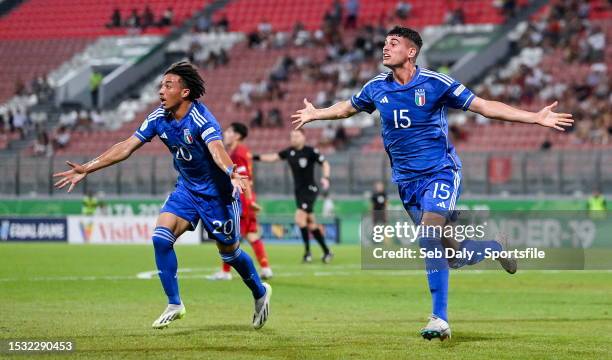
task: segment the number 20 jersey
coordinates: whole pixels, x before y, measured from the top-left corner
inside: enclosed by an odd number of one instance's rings
[[[178,173],[177,186],[182,186],[194,193],[200,195],[232,199],[232,185],[229,177],[215,163],[208,149],[207,144],[216,140],[222,140],[221,128],[213,115],[202,103],[195,100],[185,116],[179,121],[174,119],[160,107],[149,114],[140,127],[133,135],[144,142],[150,142],[156,135],[165,144],[173,155],[173,164]]]

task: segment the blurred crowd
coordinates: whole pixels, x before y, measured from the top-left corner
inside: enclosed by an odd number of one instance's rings
[[[109,21],[106,25],[109,28],[125,28],[133,30],[144,31],[150,27],[156,27],[161,28],[173,25],[174,21],[174,12],[172,7],[167,7],[158,18],[151,9],[148,5],[141,12],[136,8],[132,8],[128,16],[122,16],[121,9],[118,7],[114,8]]]
[[[359,2],[346,2],[334,1],[324,16],[321,28],[313,31],[307,30],[302,23],[296,23],[291,32],[274,31],[271,24],[267,22],[260,23],[255,30],[247,36],[249,47],[262,50],[271,49],[306,48],[314,50],[291,56],[289,51],[277,61],[269,71],[267,77],[258,79],[253,82],[247,81],[242,83],[232,97],[232,101],[235,106],[252,110],[253,114],[250,121],[252,127],[282,127],[283,115],[278,108],[271,108],[266,115],[261,108],[262,103],[283,99],[289,87],[288,82],[316,84],[320,89],[313,100],[314,105],[318,107],[330,106],[339,99],[348,98],[363,84],[378,72],[378,63],[380,50],[384,44],[387,29],[383,26],[365,26],[357,29],[357,13]],[[340,124],[324,127],[321,145],[330,145],[340,149],[348,140],[345,130]],[[346,31],[347,28],[355,30]]]
[[[515,39],[513,46],[518,56],[504,69],[499,70],[474,89],[480,96],[534,109],[534,105],[550,104],[556,100],[560,102],[559,111],[572,113],[577,121],[574,127],[567,130],[574,133],[573,139],[576,143],[607,144],[612,133],[612,95],[610,91],[612,80],[609,75],[611,62],[605,58],[606,42],[606,34],[601,26],[589,20],[590,8],[589,2],[570,0],[560,0],[551,4],[546,14],[539,20],[525,24],[525,31]],[[474,117],[477,123],[488,123],[483,117]],[[542,148],[549,148],[551,144],[542,144]]]

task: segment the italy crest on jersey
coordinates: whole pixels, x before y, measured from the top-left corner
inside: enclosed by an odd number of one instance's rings
[[[193,138],[191,134],[190,133],[189,129],[184,129],[183,131],[183,135],[184,141],[188,144],[192,144],[193,142]]]
[[[415,92],[415,103],[417,106],[421,106],[425,105],[426,101],[425,93],[425,89],[416,89]]]

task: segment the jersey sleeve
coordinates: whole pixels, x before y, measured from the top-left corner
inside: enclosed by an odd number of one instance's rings
[[[287,159],[289,155],[290,148],[286,148],[278,153],[279,158],[283,160]]]
[[[461,83],[454,80],[443,95],[443,100],[449,107],[457,109],[467,110],[475,97],[475,94]]]
[[[163,114],[163,110],[157,109],[148,115],[143,122],[140,127],[136,130],[134,134],[137,138],[143,142],[150,142],[157,134],[157,128],[156,124],[157,118]]]
[[[366,83],[360,91],[356,94],[351,97],[351,103],[353,107],[359,111],[365,111],[369,113],[373,113],[376,109],[374,101],[373,101],[371,92],[372,88],[371,83]]]
[[[320,152],[317,148],[313,148],[312,157],[312,159],[320,164],[322,164],[325,160],[325,156],[322,154]]]
[[[215,140],[222,140],[222,133],[220,127],[216,122],[209,121],[205,123],[200,127],[200,136],[205,143],[207,144]]]

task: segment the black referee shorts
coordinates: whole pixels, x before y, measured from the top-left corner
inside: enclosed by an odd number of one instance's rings
[[[300,189],[296,189],[295,192],[296,205],[297,209],[302,210],[310,214],[314,211],[314,206],[318,193],[318,186],[311,185],[306,188]]]

